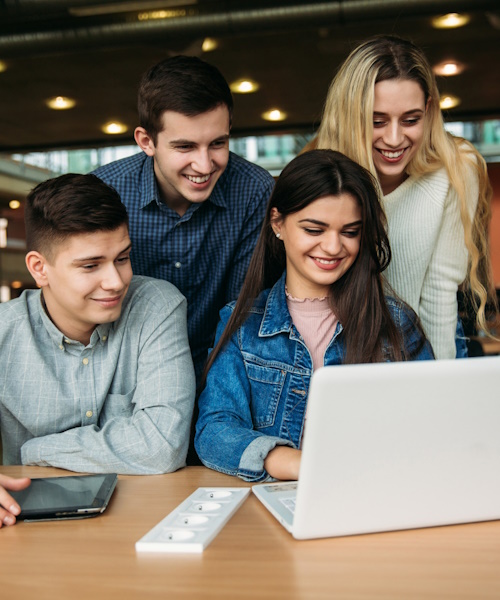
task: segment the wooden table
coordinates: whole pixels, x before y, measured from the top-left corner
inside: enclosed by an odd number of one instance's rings
[[[136,554],[134,543],[197,488],[205,486],[244,486],[245,482],[198,467],[190,467],[172,474],[157,476],[121,476],[107,512],[93,519],[42,523],[22,523],[0,529],[0,593],[2,599],[99,600],[202,598],[373,599],[496,599],[500,598],[500,522],[494,522],[309,541],[295,541],[254,497],[250,496],[202,555]],[[68,473],[56,469],[29,467],[2,467],[1,471],[8,475],[48,476]]]

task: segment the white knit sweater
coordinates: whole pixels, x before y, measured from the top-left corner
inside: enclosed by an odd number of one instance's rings
[[[388,281],[396,293],[414,309],[420,317],[425,332],[433,348],[436,358],[456,358],[455,336],[458,310],[456,294],[458,287],[465,279],[467,267],[467,253],[457,197],[450,185],[445,169],[418,178],[410,177],[395,190],[383,198],[383,202],[388,221],[388,230],[392,253],[392,260],[385,274]],[[469,190],[471,201],[471,212],[475,211],[478,195],[478,185],[471,172]]]

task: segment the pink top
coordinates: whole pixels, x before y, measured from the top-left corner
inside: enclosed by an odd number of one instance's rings
[[[325,351],[329,343],[333,336],[338,320],[332,311],[327,298],[301,299],[294,298],[286,291],[287,305],[294,324],[302,337],[311,355],[313,363],[313,370],[314,370],[324,365],[324,357]]]

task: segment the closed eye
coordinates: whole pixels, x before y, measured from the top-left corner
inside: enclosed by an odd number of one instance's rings
[[[312,228],[304,228],[304,230],[307,234],[312,235],[318,235],[322,233],[323,233],[323,231],[322,229]]]
[[[408,126],[413,126],[419,123],[421,119],[419,118],[421,117],[417,117],[413,118],[410,118],[403,120],[403,125]]]
[[[360,233],[361,229],[359,228],[356,229],[348,230],[342,232],[343,234],[344,235],[351,238],[357,237]]]
[[[211,143],[211,147],[216,148],[222,148],[226,146],[226,139],[222,139],[220,140],[215,140],[215,141]]]

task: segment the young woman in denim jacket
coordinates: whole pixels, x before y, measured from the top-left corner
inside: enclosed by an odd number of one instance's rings
[[[251,481],[262,481],[268,478],[297,479],[308,391],[313,369],[323,365],[403,360],[432,359],[433,354],[413,310],[395,298],[385,298],[381,274],[389,263],[391,255],[385,228],[385,220],[373,179],[369,172],[340,153],[329,150],[315,150],[298,156],[284,169],[271,196],[263,226],[239,299],[222,310],[214,348],[207,363],[205,387],[199,399],[199,416],[196,429],[195,447],[202,462],[210,468]]]

